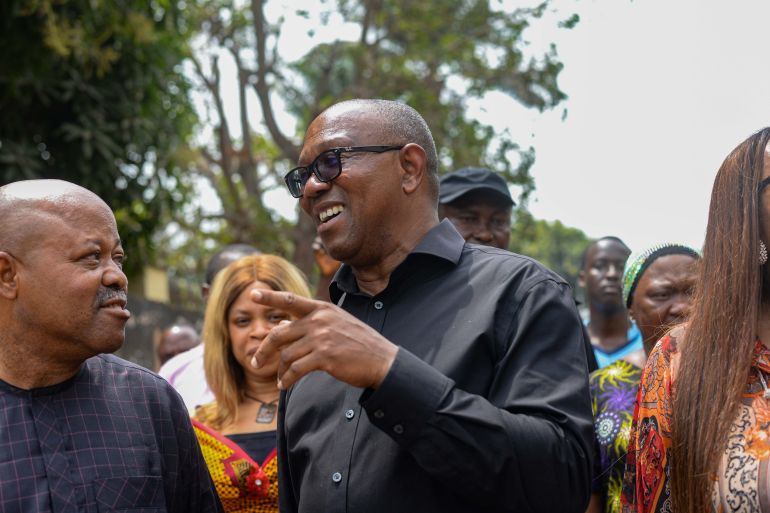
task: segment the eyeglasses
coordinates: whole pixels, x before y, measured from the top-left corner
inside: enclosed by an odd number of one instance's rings
[[[378,146],[356,146],[332,148],[321,153],[307,166],[298,166],[285,175],[284,179],[291,195],[296,198],[301,198],[306,184],[312,173],[319,182],[326,183],[330,182],[337,178],[342,173],[342,162],[341,157],[342,153],[362,152],[373,153],[380,153],[402,149],[405,145],[382,145]]]

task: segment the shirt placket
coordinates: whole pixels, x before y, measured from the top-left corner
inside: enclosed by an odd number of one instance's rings
[[[333,468],[331,474],[328,478],[331,484],[325,511],[331,513],[347,513],[349,501],[348,497],[350,493],[366,493],[366,490],[350,490],[350,472],[355,456],[356,439],[360,429],[363,415],[363,409],[359,402],[363,390],[355,387],[347,387],[343,404],[340,410],[340,416],[333,454],[341,455],[337,466]],[[348,296],[346,300],[352,302],[367,301],[367,304],[357,306],[365,308],[365,322],[374,329],[381,333],[384,325],[387,311],[385,299],[380,297],[369,298],[365,299],[361,296],[353,297]]]
[[[83,503],[82,488],[75,485],[72,480],[73,469],[67,453],[69,448],[67,433],[62,432],[57,409],[58,403],[52,395],[33,397],[31,401],[34,423],[40,445],[41,454],[44,462],[50,493],[52,510],[58,513],[75,513],[79,511],[78,505]]]

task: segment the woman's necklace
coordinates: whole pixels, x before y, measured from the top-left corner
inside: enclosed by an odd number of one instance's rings
[[[279,398],[277,398],[270,402],[265,402],[244,392],[244,396],[261,404],[260,405],[255,421],[262,424],[269,424],[273,422],[277,411],[277,405]]]

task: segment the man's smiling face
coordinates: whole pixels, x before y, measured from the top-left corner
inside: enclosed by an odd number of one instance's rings
[[[312,175],[307,182],[300,204],[303,209],[315,222],[321,239],[330,256],[336,259],[354,265],[370,265],[385,253],[384,249],[398,237],[398,229],[395,222],[401,191],[398,150],[384,153],[342,153],[342,174],[331,182],[321,183]],[[383,141],[377,130],[377,121],[370,112],[330,109],[317,118],[308,129],[300,158],[300,165],[308,165],[321,153],[334,147],[397,144],[399,141]]]

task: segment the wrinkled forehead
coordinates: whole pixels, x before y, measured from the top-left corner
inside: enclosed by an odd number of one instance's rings
[[[66,195],[52,198],[22,202],[19,206],[20,210],[25,210],[29,213],[61,220],[76,227],[88,223],[100,222],[112,225],[116,225],[114,214],[106,204],[101,199],[94,195]]]
[[[111,210],[100,200],[77,201],[69,198],[57,198],[57,201],[41,200],[20,200],[15,202],[8,218],[8,225],[0,230],[0,240],[8,251],[17,251],[24,254],[37,248],[43,247],[45,243],[57,241],[69,244],[83,238],[119,240],[115,218]]]
[[[382,124],[378,123],[372,111],[362,108],[348,107],[342,108],[331,108],[319,115],[309,126],[306,132],[300,157],[300,162],[309,163],[320,153],[330,148],[342,146],[373,144],[379,144],[379,135],[383,130]]]

